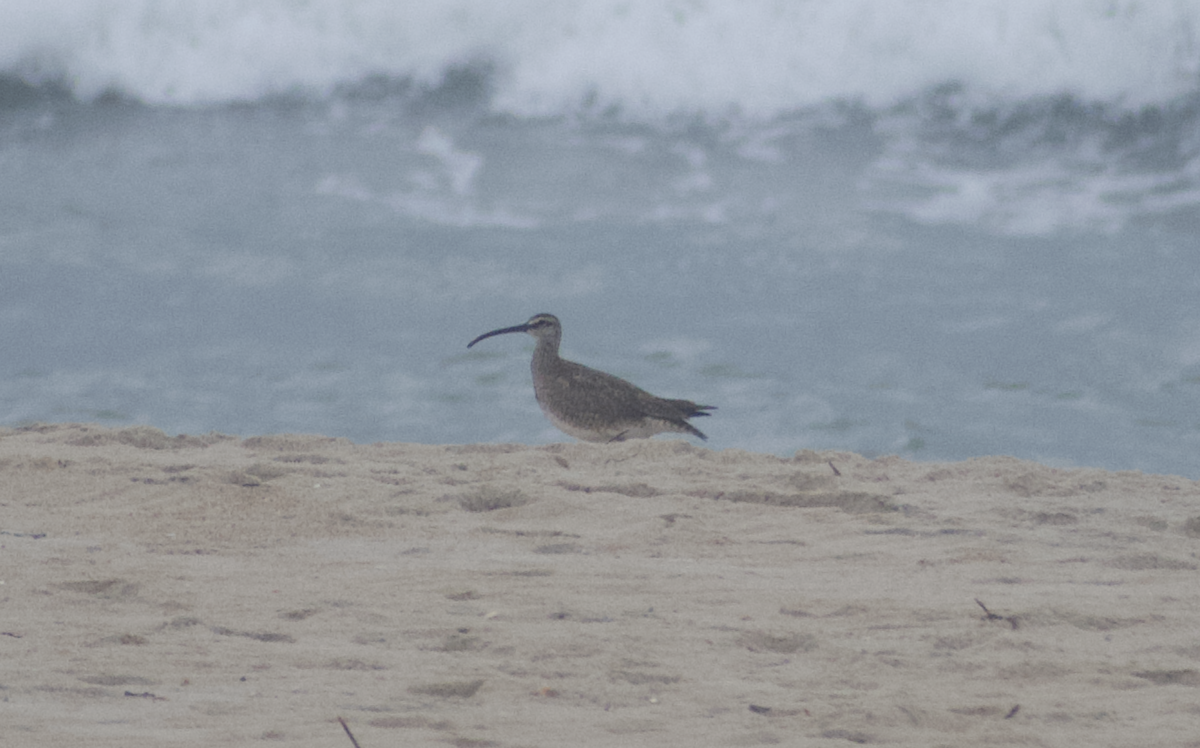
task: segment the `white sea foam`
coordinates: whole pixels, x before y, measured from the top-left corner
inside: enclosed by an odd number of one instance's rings
[[[329,175],[320,180],[314,190],[317,194],[335,196],[358,202],[383,204],[399,213],[440,225],[468,228],[489,227],[519,229],[532,229],[539,226],[540,220],[536,217],[522,214],[506,207],[481,207],[468,194],[469,180],[462,180],[463,169],[446,174],[417,173],[415,189],[398,190],[385,194],[376,194],[352,176]],[[443,189],[442,181],[450,181],[452,189]]]
[[[961,84],[970,98],[991,101],[1062,95],[1124,107],[1160,104],[1195,92],[1200,78],[1200,0],[975,0],[966,3],[931,0],[712,0],[708,2],[587,0],[442,0],[436,3],[407,0],[6,0],[0,25],[0,73],[34,82],[57,81],[85,100],[112,89],[145,102],[188,105],[253,100],[282,93],[321,94],[377,76],[436,87],[450,71],[475,64],[493,71],[491,104],[496,110],[526,116],[614,108],[635,119],[680,112],[767,117],[832,100],[850,100],[881,108],[943,84]]]

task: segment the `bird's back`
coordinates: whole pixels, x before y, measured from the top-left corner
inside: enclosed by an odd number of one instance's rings
[[[543,411],[560,429],[579,438],[596,441],[642,437],[665,431],[687,432],[705,439],[703,434],[686,422],[687,418],[706,414],[705,407],[690,401],[659,398],[616,376],[558,357],[540,359],[535,356],[532,369],[536,397]]]

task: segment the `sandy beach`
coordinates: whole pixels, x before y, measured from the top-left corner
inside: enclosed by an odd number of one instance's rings
[[[171,746],[268,745],[352,747],[342,717],[361,746],[640,746],[867,745],[1198,746],[1200,739],[1200,483],[1173,476],[1056,468],[1000,456],[940,464],[806,450],[789,459],[668,440],[542,446],[371,444],[308,435],[170,437],[153,428],[62,424],[0,431],[0,724],[9,746]]]

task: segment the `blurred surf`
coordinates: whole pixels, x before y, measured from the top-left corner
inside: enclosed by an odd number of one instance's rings
[[[999,453],[1069,464],[1200,474],[1200,313],[1195,304],[1200,265],[1200,101],[1197,84],[1199,2],[657,2],[637,3],[151,2],[8,2],[0,52],[0,421],[73,420],[150,424],[172,432],[317,432],[368,440],[541,442],[560,438],[539,416],[522,344],[475,353],[462,348],[477,331],[543,311],[558,314],[569,331],[563,353],[660,393],[718,404],[710,445],[778,452],[821,446],[940,460]]]

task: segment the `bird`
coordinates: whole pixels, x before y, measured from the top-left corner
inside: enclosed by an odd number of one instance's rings
[[[543,412],[553,425],[566,434],[585,441],[598,442],[616,442],[668,432],[685,433],[707,441],[707,436],[688,422],[688,418],[708,416],[717,406],[700,405],[688,400],[659,398],[618,377],[559,357],[562,328],[559,319],[551,314],[539,313],[523,324],[494,330],[478,336],[468,344],[468,348],[490,337],[512,333],[528,333],[537,340],[531,364],[535,396]]]

